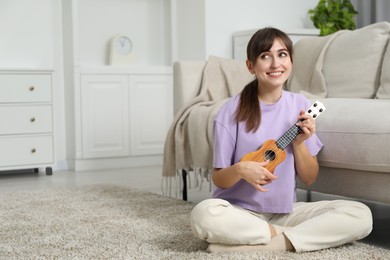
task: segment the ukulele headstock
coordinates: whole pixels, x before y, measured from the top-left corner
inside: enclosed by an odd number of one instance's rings
[[[315,119],[325,111],[326,109],[323,103],[317,100],[311,106],[305,113],[310,115]]]

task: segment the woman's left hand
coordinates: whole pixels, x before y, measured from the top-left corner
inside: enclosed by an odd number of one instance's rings
[[[293,142],[298,143],[298,144],[301,143],[309,138],[316,132],[316,128],[315,121],[311,115],[305,114],[305,113],[302,109],[298,118],[299,121],[295,124],[300,127],[302,131],[294,140]]]

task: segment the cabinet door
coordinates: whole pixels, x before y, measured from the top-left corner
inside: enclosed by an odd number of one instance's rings
[[[173,105],[172,101],[173,97],[172,88],[172,77],[164,75],[139,75],[135,76],[130,76],[130,106],[131,120],[130,124],[131,130],[131,155],[143,155],[162,154],[166,135],[172,121],[173,113]]]
[[[81,80],[81,101],[82,117],[82,150],[83,158],[93,158],[129,156],[129,119],[128,96],[128,77],[121,75],[82,75]]]

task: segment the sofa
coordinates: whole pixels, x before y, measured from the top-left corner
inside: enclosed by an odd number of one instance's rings
[[[311,99],[323,102],[327,109],[316,122],[318,135],[325,146],[318,155],[320,169],[318,179],[313,185],[307,186],[300,182],[296,183],[298,188],[323,193],[337,195],[358,199],[390,204],[390,23],[381,22],[352,31],[344,30],[328,36],[304,38],[294,44],[293,71],[285,87],[289,91],[301,93]],[[238,93],[251,78],[250,74],[246,72],[245,62],[213,57],[207,61],[179,61],[174,63],[174,110],[176,115],[168,134],[165,146],[163,176],[175,179],[179,189],[185,194],[187,187],[201,185],[205,179],[210,183],[210,175],[212,167],[212,121],[220,106],[231,96]],[[219,61],[218,70],[208,68],[215,60]],[[228,88],[223,91],[217,92],[222,88]],[[193,150],[194,145],[199,148]]]

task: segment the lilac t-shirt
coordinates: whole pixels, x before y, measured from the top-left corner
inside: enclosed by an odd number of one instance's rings
[[[245,122],[236,123],[235,114],[239,101],[239,95],[234,96],[225,103],[218,113],[214,121],[213,142],[213,166],[216,168],[226,168],[236,163],[247,153],[257,150],[266,140],[271,139],[276,140],[282,136],[290,127],[296,123],[300,110],[306,111],[312,103],[302,95],[290,92],[283,91],[281,98],[275,104],[260,104],[261,112],[261,122],[260,126],[256,132],[246,132]],[[285,150],[287,155],[285,160],[276,167],[274,174],[278,175],[278,179],[264,186],[269,189],[266,193],[258,191],[251,185],[244,180],[241,180],[233,186],[225,189],[214,186],[214,190],[213,197],[223,199],[244,208],[258,212],[277,213],[290,213],[292,210],[292,206],[296,199],[296,176],[292,146],[290,144]],[[305,142],[310,154],[314,157],[320,151],[323,145],[315,134]]]

